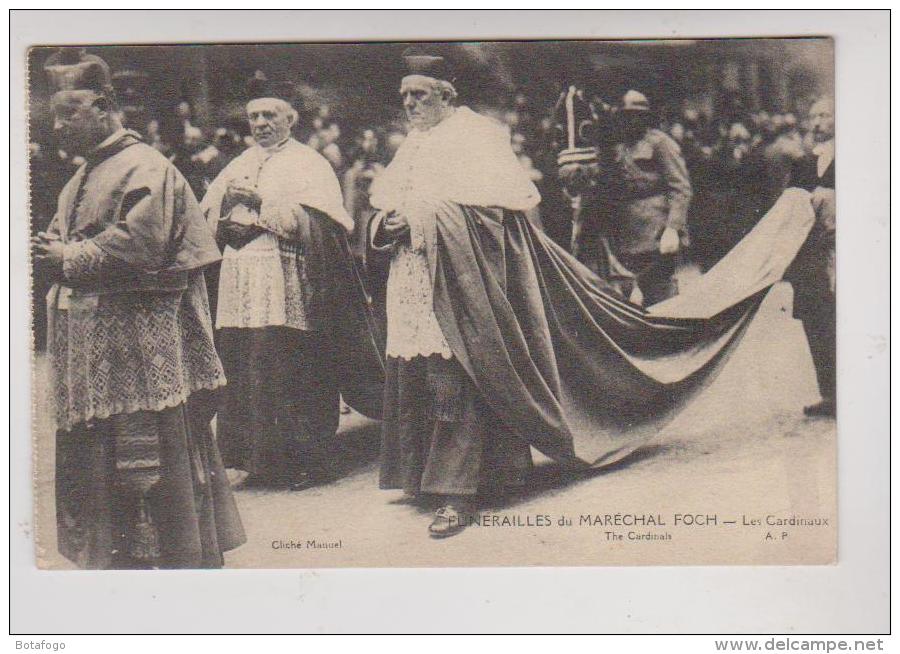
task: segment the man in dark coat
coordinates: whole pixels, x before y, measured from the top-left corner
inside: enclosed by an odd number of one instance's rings
[[[793,168],[791,185],[811,191],[813,204],[816,212],[816,222],[807,240],[787,275],[795,289],[794,315],[803,322],[815,368],[822,400],[814,405],[805,407],[804,412],[810,416],[836,416],[836,290],[835,267],[835,176],[834,117],[833,102],[828,98],[821,98],[810,107],[810,124],[816,144],[811,155],[798,161]]]

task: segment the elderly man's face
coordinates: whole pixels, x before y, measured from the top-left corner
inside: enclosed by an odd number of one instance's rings
[[[274,146],[288,138],[295,119],[295,115],[288,104],[282,100],[274,98],[262,98],[250,101],[247,105],[248,122],[254,139],[258,144],[264,147]]]
[[[109,109],[105,99],[88,90],[78,90],[76,91],[62,91],[55,94],[51,101],[54,118],[54,129],[60,147],[68,153],[74,155],[86,155],[109,135],[108,114]]]
[[[835,131],[834,110],[833,103],[827,99],[823,99],[814,103],[809,111],[810,127],[812,131],[814,139],[818,142],[824,142],[833,138]]]
[[[444,116],[444,111],[450,102],[444,96],[435,80],[429,77],[418,75],[412,75],[402,78],[400,93],[407,118],[415,129],[428,129],[438,124]]]

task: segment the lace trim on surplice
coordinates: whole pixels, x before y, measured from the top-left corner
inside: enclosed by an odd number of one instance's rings
[[[202,274],[195,274],[185,291],[151,293],[147,292],[76,296],[63,287],[55,286],[48,297],[48,348],[53,370],[57,426],[69,430],[78,423],[141,410],[158,411],[184,403],[192,392],[203,389],[213,389],[225,384],[224,373],[214,346],[208,300]]]
[[[260,328],[268,326],[285,326],[301,330],[312,330],[309,313],[310,290],[305,259],[297,246],[283,240],[267,232],[240,250],[227,248],[221,266],[216,328]]]
[[[428,262],[421,239],[414,233],[411,240],[417,247],[402,244],[397,246],[392,257],[387,289],[387,337],[386,356],[411,359],[417,356],[427,356],[438,354],[447,360],[453,357],[452,351],[443,334],[433,310],[433,297]]]

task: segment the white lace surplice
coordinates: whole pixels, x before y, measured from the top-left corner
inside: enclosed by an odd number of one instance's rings
[[[422,221],[433,220],[434,213],[427,208],[443,202],[526,211],[539,204],[540,196],[511,149],[508,130],[500,124],[465,107],[459,107],[447,118],[429,130],[412,130],[399,149],[389,166],[372,183],[370,200],[373,207],[386,213],[392,211],[405,217],[410,224],[411,246],[399,245],[394,248],[387,291],[387,356],[407,358],[436,354],[451,359],[452,353],[434,314],[430,270],[425,250]]]
[[[339,184],[329,163],[315,151],[291,138],[272,148],[252,147],[233,160],[214,181],[200,206],[213,229],[224,218],[240,224],[258,225],[268,230],[240,249],[225,248],[220,276],[218,309],[215,322],[217,328],[259,328],[271,326],[283,326],[307,331],[316,329],[309,309],[312,293],[308,281],[306,262],[298,244],[304,241],[304,224],[309,220],[304,207],[310,207],[324,213],[348,232],[353,231],[353,222],[344,209]],[[253,186],[263,200],[258,212],[238,204],[226,214],[221,213],[230,182]]]
[[[259,328],[269,326],[285,326],[301,330],[311,329],[306,309],[309,290],[305,262],[297,247],[266,231],[240,250],[226,247],[223,256],[220,276],[216,328]]]
[[[409,359],[419,356],[437,354],[447,359],[453,358],[452,352],[443,334],[433,310],[433,295],[429,266],[427,258],[422,220],[433,219],[415,198],[413,181],[415,156],[409,158],[398,174],[400,194],[396,211],[407,219],[410,230],[410,244],[396,244],[392,256],[386,294],[387,326],[386,356]],[[414,132],[406,141],[407,150],[417,154],[427,134]]]
[[[424,251],[405,245],[399,245],[392,258],[387,288],[387,356],[408,359],[418,356],[427,356],[438,354],[447,359],[452,358],[452,352],[443,334],[433,310],[433,297],[428,262]]]
[[[214,346],[207,295],[202,272],[192,273],[187,290],[156,293],[118,293],[75,297],[66,286],[54,285],[48,296],[48,347],[53,371],[57,427],[68,430],[78,423],[141,410],[158,411],[184,403],[191,393],[203,389],[212,389],[225,385],[225,377]]]

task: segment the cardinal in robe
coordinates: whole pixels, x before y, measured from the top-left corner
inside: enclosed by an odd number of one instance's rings
[[[291,84],[271,81],[259,71],[250,82],[246,114],[255,144],[233,160],[212,183],[200,204],[224,251],[219,280],[216,325],[218,346],[229,381],[217,419],[217,435],[226,467],[234,470],[233,482],[302,489],[328,479],[333,471],[328,455],[339,423],[339,402],[342,389],[348,402],[367,415],[380,416],[382,368],[380,350],[364,292],[351,255],[347,238],[355,224],[344,208],[337,175],[324,157],[291,136],[299,116],[291,104]]]
[[[243,544],[245,537],[211,427],[215,406],[213,392],[227,382],[215,347],[203,269],[220,258],[215,240],[184,177],[163,155],[121,125],[107,62],[78,48],[63,48],[48,59],[44,67],[50,77],[55,131],[64,150],[85,160],[60,193],[57,211],[46,233],[39,234],[32,242],[38,264],[56,280],[48,295],[48,343],[56,423],[56,515],[59,552],[79,566],[92,569],[222,567],[223,552]]]
[[[373,249],[390,253],[390,267],[386,295],[387,321],[386,366],[380,480],[382,489],[403,489],[409,497],[436,497],[438,507],[428,531],[432,537],[449,537],[462,529],[478,492],[500,490],[521,480],[532,464],[528,442],[501,421],[463,368],[436,315],[433,303],[434,246],[436,209],[447,203],[484,207],[484,215],[478,219],[483,229],[503,233],[502,211],[524,212],[538,206],[540,195],[512,151],[509,132],[498,123],[454,102],[457,95],[447,57],[409,50],[404,57],[409,73],[401,80],[400,95],[412,129],[388,167],[371,185],[371,204],[379,211],[369,226]],[[502,251],[487,253],[490,261],[503,266]]]
[[[386,292],[387,336],[380,479],[382,489],[402,489],[414,502],[433,501],[438,506],[428,530],[433,537],[453,536],[465,528],[480,500],[529,481],[532,447],[570,471],[618,462],[649,441],[711,383],[743,336],[770,287],[782,278],[811,228],[813,211],[807,191],[792,188],[728,256],[686,292],[647,309],[625,301],[598,276],[529,223],[525,215],[541,198],[511,150],[509,133],[497,123],[458,104],[456,83],[449,55],[409,50],[399,92],[412,129],[390,164],[371,186],[371,204],[377,211],[368,230],[371,247],[390,258]]]

